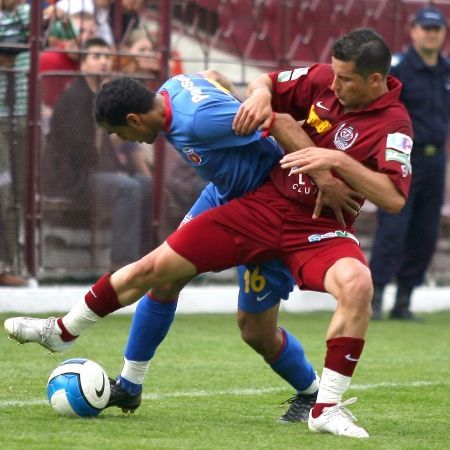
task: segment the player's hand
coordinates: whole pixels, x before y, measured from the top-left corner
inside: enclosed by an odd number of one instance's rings
[[[280,164],[283,169],[291,169],[291,173],[302,173],[311,172],[315,170],[326,170],[334,168],[338,164],[340,159],[347,156],[342,152],[318,147],[309,147],[284,155],[280,162]]]
[[[263,130],[270,127],[272,120],[271,93],[263,89],[254,91],[252,96],[242,103],[233,121],[232,127],[236,134],[241,135],[247,135],[253,133],[256,129]]]
[[[357,216],[361,208],[360,201],[364,199],[363,195],[352,189],[340,179],[336,178],[328,172],[328,174],[325,178],[312,175],[315,182],[319,187],[319,190],[312,218],[315,219],[319,218],[322,212],[323,206],[332,209],[339,223],[344,227],[346,227],[346,223],[344,217],[344,212],[345,212],[353,216]]]

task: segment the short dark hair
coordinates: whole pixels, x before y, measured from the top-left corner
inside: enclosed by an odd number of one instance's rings
[[[385,77],[389,72],[391,61],[391,53],[383,38],[373,30],[369,28],[359,28],[349,33],[334,43],[332,51],[332,56],[337,59],[346,62],[353,61],[355,64],[355,72],[365,78],[371,74],[376,73],[380,73]]]
[[[151,111],[154,107],[155,92],[149,89],[139,80],[129,77],[119,77],[106,82],[96,96],[95,109],[95,119],[98,124],[106,123],[111,126],[123,126],[127,125],[127,121],[126,117],[129,113],[144,114]]]
[[[103,38],[99,37],[92,37],[94,38],[89,38],[84,44],[82,47],[83,53],[82,52],[80,58],[83,62],[85,60],[88,54],[89,49],[94,46],[108,48],[110,51],[112,48]]]

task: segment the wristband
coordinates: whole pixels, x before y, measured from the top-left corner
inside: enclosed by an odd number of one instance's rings
[[[264,138],[266,138],[270,133],[270,131],[274,123],[275,119],[275,113],[276,112],[272,111],[271,120],[269,126],[263,131],[262,136]]]

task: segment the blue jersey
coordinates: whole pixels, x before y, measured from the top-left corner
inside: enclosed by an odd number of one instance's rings
[[[272,138],[266,137],[263,132],[257,131],[247,136],[237,136],[232,129],[232,123],[241,103],[220,85],[199,75],[179,75],[170,79],[160,87],[159,93],[165,97],[168,121],[164,136],[192,167],[193,166],[201,178],[214,184],[222,201],[232,199],[256,188],[264,181],[272,168],[282,155],[282,150]]]

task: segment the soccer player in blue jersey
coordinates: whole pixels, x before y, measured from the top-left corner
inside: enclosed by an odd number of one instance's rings
[[[265,180],[269,172],[282,155],[280,147],[262,131],[244,137],[234,134],[231,125],[240,103],[223,85],[231,87],[223,78],[211,71],[195,76],[182,75],[169,79],[159,90],[155,98],[160,99],[164,112],[161,116],[161,130],[164,136],[203,179],[211,181],[182,222],[188,221],[203,211],[254,189]],[[134,316],[124,356],[124,364],[116,385],[112,385],[110,405],[132,410],[139,405],[143,381],[150,361],[173,321],[179,293],[185,282],[162,289],[154,289],[140,300]],[[264,348],[256,348],[276,372],[290,383],[299,394],[297,417],[305,421],[310,408],[315,400],[318,386],[314,369],[304,356],[304,351],[297,339],[285,330],[277,330],[275,321],[265,333],[274,335]],[[238,268],[240,290],[238,302],[240,324],[245,327],[245,315],[250,314],[263,317],[265,311],[278,307],[281,298],[287,299],[293,285],[293,280],[288,270],[277,260],[260,266]],[[108,111],[114,111],[118,117],[107,117],[105,121],[108,125],[117,125],[123,115],[123,99],[109,96],[107,84],[96,104],[100,109],[102,97],[118,102],[116,107],[108,106]],[[132,99],[133,88],[140,88],[133,79],[123,79],[123,92]],[[148,104],[136,95],[137,104],[128,106],[129,111],[139,112],[139,106]],[[145,127],[136,116],[136,122],[130,124],[134,128]],[[244,338],[251,346],[254,338],[243,333]],[[123,135],[124,138],[133,139],[133,136]],[[153,135],[145,140],[153,142]]]
[[[106,84],[97,96],[96,119],[102,127],[124,139],[152,142],[160,132],[199,174],[210,182],[183,221],[188,221],[202,212],[255,189],[262,183],[283,153],[278,144],[268,136],[268,131],[256,131],[247,136],[237,136],[232,129],[232,123],[241,103],[225,88],[230,86],[228,81],[215,71],[207,71],[197,75],[179,75],[168,80],[156,93],[149,90],[139,82],[131,78],[116,79]],[[238,267],[239,282],[238,321],[244,341],[259,353],[275,372],[292,385],[296,392],[288,410],[280,420],[294,422],[307,420],[309,411],[316,399],[318,387],[315,371],[306,358],[300,342],[286,330],[276,326],[280,299],[287,299],[293,287],[293,279],[285,266],[276,260],[256,266]],[[173,322],[179,291],[192,278],[153,289],[140,300],[134,316],[124,356],[124,365],[117,381],[112,381],[109,406],[117,406],[126,411],[133,411],[140,405],[143,382],[150,362]],[[332,176],[323,178],[317,174],[317,185],[325,191],[314,213],[318,215],[322,206],[327,205],[333,208],[338,218],[342,218],[342,210],[358,210],[359,204],[352,199],[358,195]],[[39,339],[39,343],[54,351],[63,351],[82,330],[71,327],[70,314],[102,317],[112,311],[90,311],[88,297],[84,306],[77,307],[67,316],[58,319],[51,325],[58,328],[57,339]],[[313,144],[305,134],[302,142],[287,135],[279,137],[285,147],[290,145],[292,150]],[[31,321],[27,336],[23,336],[22,342],[37,341],[31,336],[40,325],[34,326]],[[93,291],[107,284],[101,279],[93,286]],[[330,182],[332,189],[324,189]]]

